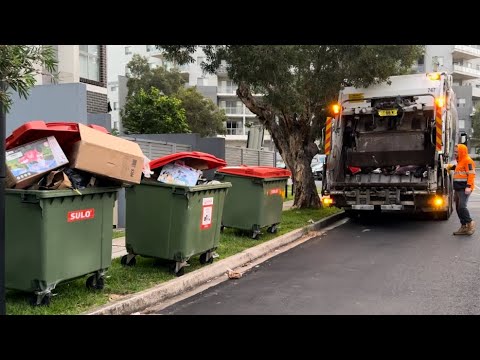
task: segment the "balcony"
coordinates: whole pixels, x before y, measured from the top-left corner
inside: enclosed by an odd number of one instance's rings
[[[452,53],[452,57],[454,62],[461,60],[468,60],[480,58],[480,49],[471,45],[454,45]]]
[[[216,75],[219,77],[228,77],[227,65],[220,65],[216,71]]]
[[[454,81],[463,80],[469,80],[476,79],[480,78],[480,70],[475,69],[475,68],[457,64],[453,64],[453,71],[452,75]]]
[[[477,100],[479,100],[480,98],[480,88],[478,88],[474,86],[472,88],[472,97]]]
[[[223,109],[228,116],[233,115],[239,115],[243,116],[244,115],[243,111],[243,107],[221,107],[221,109]]]
[[[236,94],[237,86],[221,86],[217,87],[217,94],[220,95],[232,95],[236,96]]]
[[[244,133],[244,129],[243,127],[239,127],[237,128],[227,128],[227,135],[245,135]]]

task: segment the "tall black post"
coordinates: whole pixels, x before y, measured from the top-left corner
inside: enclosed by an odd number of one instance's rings
[[[6,126],[6,115],[5,108],[0,101],[0,315],[6,315],[5,284],[5,213],[5,181],[6,173],[5,166],[6,162],[5,157],[5,148]],[[0,91],[6,91],[6,87],[4,83],[0,81]]]

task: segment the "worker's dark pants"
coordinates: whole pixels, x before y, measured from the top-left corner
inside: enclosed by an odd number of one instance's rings
[[[467,206],[468,200],[470,195],[466,195],[465,190],[461,189],[463,190],[455,190],[455,197],[456,211],[462,225],[466,225],[466,224],[471,222],[472,220],[470,216],[469,209],[468,211]]]

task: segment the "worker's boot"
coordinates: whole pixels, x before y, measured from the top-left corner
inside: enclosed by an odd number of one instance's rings
[[[467,235],[467,230],[468,232],[467,225],[461,225],[461,226],[458,230],[453,233],[453,235]]]
[[[467,228],[467,233],[468,235],[472,235],[475,231],[475,228],[476,226],[474,221],[470,221],[472,222],[466,224]]]

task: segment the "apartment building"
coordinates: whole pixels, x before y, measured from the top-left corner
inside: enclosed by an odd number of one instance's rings
[[[26,122],[34,120],[43,120],[47,122],[70,121],[88,124],[96,124],[110,128],[110,114],[108,114],[106,45],[52,45],[55,51],[57,62],[56,72],[58,76],[56,82],[52,82],[52,77],[47,74],[45,69],[40,69],[43,73],[36,76],[36,85],[32,88],[28,99],[20,99],[17,93],[12,94],[13,104],[11,110],[7,115],[7,134],[17,127]]]
[[[453,77],[454,88],[457,98],[457,107],[459,118],[459,129],[472,136],[471,116],[473,115],[475,105],[480,101],[480,45],[427,45],[425,51],[425,56],[418,63],[417,70],[420,72],[430,72],[435,70],[442,71],[448,71]]]
[[[165,60],[161,52],[152,45],[109,45],[107,49],[108,55],[108,96],[112,105],[112,128],[121,129],[120,109],[124,107],[127,91],[126,84],[127,64],[135,53],[147,58],[151,67],[160,66],[170,69],[174,67],[184,75],[186,80],[186,86],[196,86],[198,91],[211,100],[225,111],[228,119],[225,124],[227,132],[225,137],[227,145],[238,146],[246,146],[249,124],[259,124],[256,116],[248,110],[236,95],[237,86],[228,77],[225,65],[220,68],[215,75],[204,73],[201,68],[201,64],[205,59],[205,54],[199,49],[193,55],[195,63],[180,66]],[[266,145],[270,144],[270,136],[266,133],[264,138]]]

